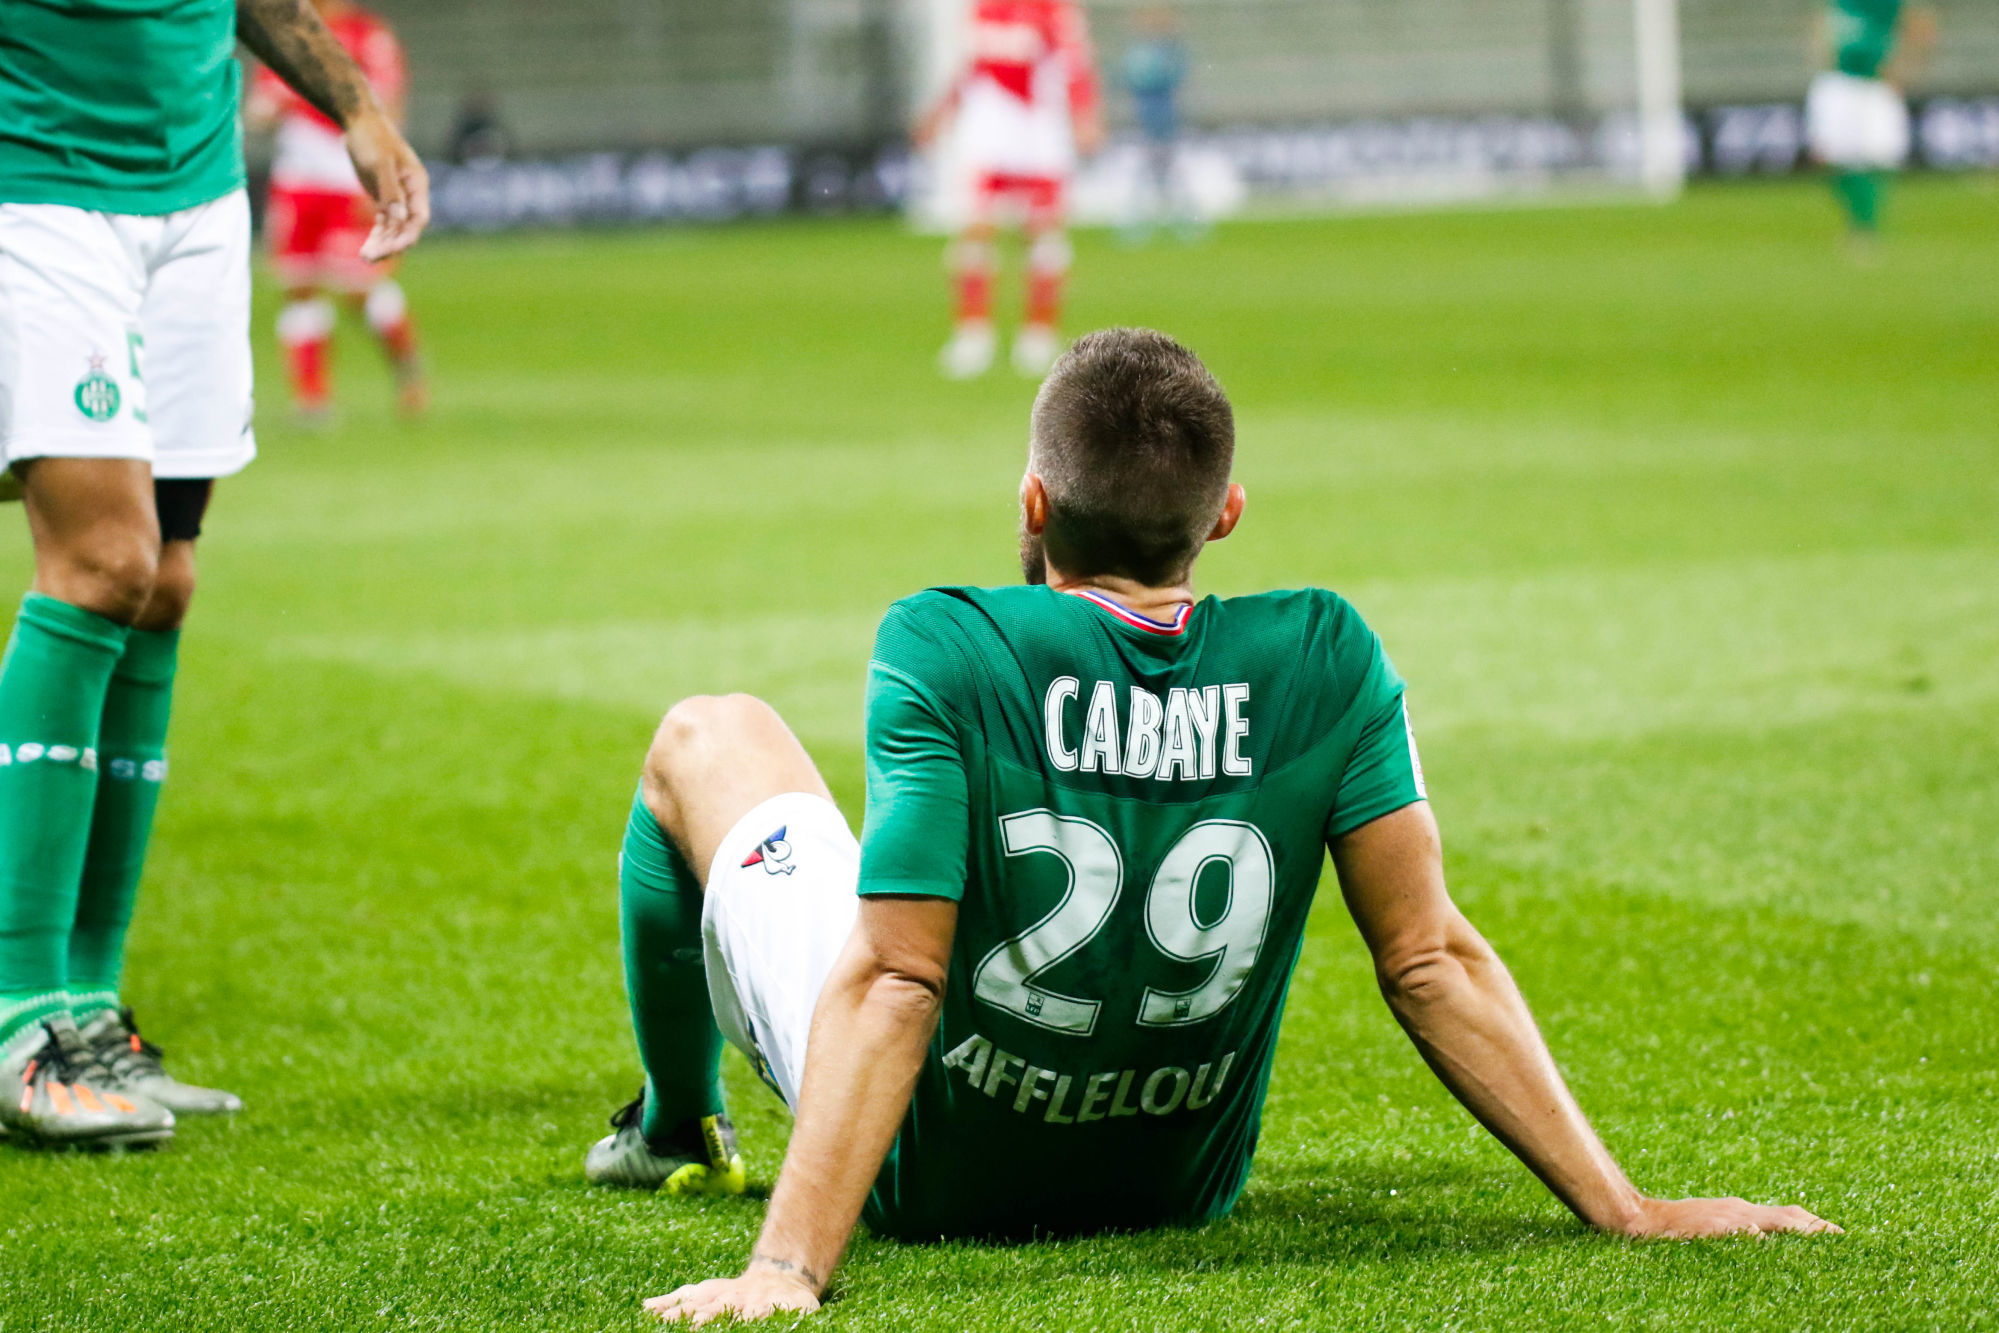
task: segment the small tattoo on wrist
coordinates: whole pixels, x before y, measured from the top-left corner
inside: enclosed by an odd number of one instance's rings
[[[786,1259],[759,1251],[753,1251],[751,1261],[752,1265],[761,1265],[801,1279],[807,1283],[816,1291],[823,1288],[825,1282],[819,1276],[807,1267]]]

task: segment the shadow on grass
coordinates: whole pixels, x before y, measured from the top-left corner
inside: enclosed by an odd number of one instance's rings
[[[1060,1236],[958,1240],[906,1246],[880,1239],[872,1247],[876,1256],[943,1251],[1025,1264],[1038,1278],[1060,1269],[1095,1270],[1113,1250],[1120,1274],[1167,1274],[1266,1268],[1282,1264],[1327,1265],[1399,1264],[1539,1250],[1592,1241],[1593,1233],[1570,1218],[1496,1213],[1494,1200],[1513,1196],[1518,1182],[1509,1175],[1466,1168],[1411,1169],[1405,1161],[1390,1165],[1363,1161],[1342,1162],[1313,1181],[1252,1185],[1229,1216],[1201,1226]]]
[[[1490,1196],[1511,1192],[1512,1181],[1496,1174],[1464,1169],[1413,1173],[1403,1164],[1392,1172],[1343,1169],[1329,1185],[1301,1184],[1250,1189],[1229,1219],[1199,1233],[1218,1263],[1417,1261],[1447,1253],[1454,1256],[1524,1251],[1589,1240],[1594,1234],[1573,1219],[1495,1212]],[[1451,1197],[1465,1201],[1462,1207],[1449,1207]]]

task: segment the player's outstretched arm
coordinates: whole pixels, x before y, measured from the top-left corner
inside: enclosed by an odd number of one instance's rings
[[[1689,1238],[1739,1233],[1835,1232],[1840,1229],[1799,1207],[1760,1206],[1736,1198],[1664,1200],[1645,1197],[1628,1180],[1585,1118],[1562,1078],[1520,993],[1496,954],[1451,902],[1445,886],[1438,833],[1428,804],[1420,802],[1365,825],[1333,843],[1332,850],[1346,902],[1375,960],[1379,982],[1392,1010],[1428,1064],[1462,1104],[1583,1220],[1602,1230],[1633,1236]]]
[[[816,1310],[909,1104],[940,1012],[958,904],[943,898],[870,896],[863,898],[857,925],[823,990],[814,1014],[795,1127],[759,1241],[742,1275],[692,1284],[644,1303],[661,1318],[702,1324],[719,1317],[760,1318],[777,1312]]]
[[[959,104],[963,78],[956,80],[925,108],[913,124],[910,132],[913,145],[919,149],[928,149],[940,139],[947,124],[956,113]]]
[[[1929,4],[1907,6],[1900,15],[1894,49],[1881,74],[1883,80],[1905,95],[1910,86],[1925,70],[1937,45],[1940,27],[1937,11]]]
[[[363,259],[378,260],[410,248],[430,221],[429,186],[427,171],[371,90],[361,69],[326,27],[309,0],[237,0],[237,36],[260,59],[311,104],[342,127],[349,153],[363,186],[377,207],[376,224],[361,251]]]

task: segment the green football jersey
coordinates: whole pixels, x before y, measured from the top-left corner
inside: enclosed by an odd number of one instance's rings
[[[1226,1213],[1247,1180],[1281,1015],[1329,840],[1425,796],[1399,680],[1374,634],[1347,602],[1322,589],[1200,601],[1168,626],[1138,617],[1106,598],[1024,587],[934,589],[896,603],[880,626],[866,708],[868,793],[859,892],[953,897],[961,908],[941,1020],[905,1121],[867,1207],[871,1226],[895,1236],[1010,1234],[1196,1222]]]
[[[234,57],[236,7],[232,0],[0,0],[0,203],[64,204],[113,213],[155,215],[204,204],[241,186],[245,179],[238,108],[240,72]]]
[[[1841,72],[1861,77],[1876,77],[1894,47],[1903,0],[1829,0],[1832,43],[1836,68]]]

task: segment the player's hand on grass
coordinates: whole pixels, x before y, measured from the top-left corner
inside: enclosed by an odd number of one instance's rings
[[[688,1284],[669,1294],[645,1301],[645,1308],[667,1322],[682,1321],[698,1326],[725,1316],[756,1320],[782,1312],[808,1313],[819,1309],[821,1303],[816,1288],[800,1275],[755,1263],[739,1277]]]
[[[376,207],[376,223],[361,249],[361,258],[373,262],[388,258],[413,246],[430,220],[429,185],[427,169],[385,112],[372,108],[350,120],[345,132],[346,145],[361,182]]]
[[[1841,1227],[1816,1216],[1802,1207],[1757,1205],[1736,1197],[1671,1200],[1649,1199],[1641,1201],[1634,1218],[1613,1229],[1635,1238],[1693,1239],[1734,1235],[1807,1234],[1844,1234]]]

